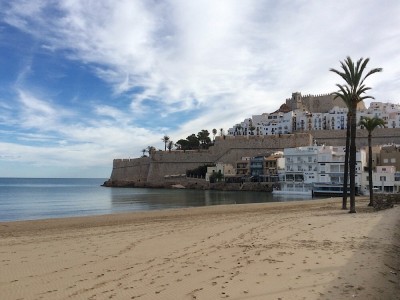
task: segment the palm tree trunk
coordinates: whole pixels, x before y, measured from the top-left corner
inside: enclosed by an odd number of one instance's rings
[[[372,141],[372,136],[371,132],[369,132],[368,137],[368,156],[369,154],[368,161],[368,165],[369,183],[369,187],[370,201],[368,205],[369,206],[373,206],[373,188],[372,169],[372,145],[371,139]]]
[[[351,133],[350,129],[351,123],[351,115],[348,111],[347,118],[346,138],[345,155],[344,171],[343,194],[342,205],[342,209],[347,209],[347,196],[348,186],[349,158],[350,138],[350,133]]]
[[[349,159],[350,161],[349,165],[350,169],[350,175],[349,173],[350,179],[350,213],[356,213],[355,206],[355,186],[356,164],[356,111],[356,107],[357,103],[354,98],[351,105],[351,126],[350,151],[350,155]]]

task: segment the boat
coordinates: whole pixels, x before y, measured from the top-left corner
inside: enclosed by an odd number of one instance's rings
[[[315,183],[314,182],[312,191],[314,196],[342,196],[343,194],[343,184],[339,183]],[[359,189],[360,188],[356,187],[356,195],[359,195]],[[350,193],[350,187],[349,186],[347,190],[348,196]]]
[[[274,187],[274,188],[272,192],[273,194],[292,195],[303,195],[312,196],[312,185],[301,182],[281,182],[278,186]]]

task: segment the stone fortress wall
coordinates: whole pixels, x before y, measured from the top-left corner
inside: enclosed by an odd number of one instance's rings
[[[237,161],[246,156],[251,157],[261,155],[267,155],[272,152],[289,148],[312,145],[315,141],[319,144],[324,144],[328,146],[332,146],[345,145],[346,137],[346,130],[318,130],[305,133],[300,133],[284,135],[258,136],[217,137],[214,145],[207,150],[177,151],[157,151],[150,157],[131,159],[115,159],[113,163],[113,168],[110,181],[113,182],[136,184],[160,185],[165,182],[165,175],[180,175],[185,174],[187,169],[193,169],[201,165],[214,164],[218,162],[227,163],[234,165]],[[378,128],[373,132],[372,145],[380,145],[390,143],[400,144],[400,128],[388,128],[382,129]],[[357,148],[368,146],[367,130],[358,130],[357,135]]]
[[[252,157],[260,155],[267,155],[275,151],[290,148],[311,145],[315,142],[329,146],[345,146],[346,130],[318,130],[316,131],[297,132],[293,134],[252,136],[233,136],[217,137],[214,145],[207,150],[183,151],[174,150],[170,152],[162,151],[156,151],[149,157],[133,159],[115,159],[113,163],[113,170],[108,185],[149,185],[158,186],[165,183],[165,175],[182,176],[186,171],[203,165],[214,164],[218,162],[235,165],[235,163],[243,157]],[[286,104],[290,110],[300,109],[316,113],[322,113],[327,112],[335,106],[346,107],[345,103],[340,98],[334,99],[334,94],[308,95],[303,96],[298,92],[292,94],[292,98],[286,99]],[[400,128],[376,128],[373,133],[373,145],[379,145],[391,143],[400,144]],[[359,129],[357,133],[357,147],[367,147],[367,131]],[[365,108],[364,103],[360,102],[358,109]]]
[[[137,184],[137,185],[146,183],[150,185],[159,185],[165,182],[165,175],[178,175],[185,174],[187,169],[193,169],[199,166],[220,162],[235,165],[235,162],[246,156],[250,157],[260,155],[266,155],[272,152],[285,148],[312,145],[312,136],[308,133],[295,134],[276,136],[223,137],[216,137],[215,145],[206,150],[194,150],[188,151],[174,150],[170,152],[166,151],[156,151],[149,157],[133,159],[114,159],[112,173],[110,179],[111,185]]]
[[[166,151],[156,151],[149,157],[133,159],[115,159],[113,163],[113,168],[109,183],[113,186],[130,184],[131,185],[136,185],[161,186],[165,181],[165,175],[181,175],[186,173],[186,170],[195,168],[202,165],[213,164],[219,162],[232,164],[244,157],[252,157],[260,155],[267,155],[272,152],[288,148],[312,145],[315,141],[319,144],[324,144],[328,146],[345,146],[346,130],[324,130],[284,135],[256,136],[235,136],[217,137],[215,145],[206,150],[179,151],[175,150],[170,152]],[[372,141],[374,145],[391,143],[400,144],[400,128],[388,128],[382,129],[378,128],[373,133],[373,137]],[[357,135],[357,148],[364,147],[368,145],[366,130],[358,130]]]
[[[142,157],[144,158],[126,159],[113,159],[113,168],[110,180],[116,182],[118,181],[121,185],[124,182],[146,182],[147,180],[149,170],[151,162],[151,159],[148,157]],[[117,183],[113,184],[116,185]]]
[[[336,106],[341,108],[345,108],[347,107],[343,100],[339,98],[335,98],[335,96],[331,93],[328,94],[312,95],[311,94],[302,96],[300,92],[293,93],[291,98],[286,99],[286,105],[292,110],[301,109],[299,110],[304,110],[315,113],[326,113],[332,109]],[[363,102],[358,103],[358,109],[365,109],[365,106]]]

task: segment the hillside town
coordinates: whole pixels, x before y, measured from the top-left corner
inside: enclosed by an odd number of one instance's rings
[[[333,146],[319,145],[315,139],[312,146],[289,148],[263,156],[244,157],[233,165],[217,163],[215,167],[209,167],[206,178],[208,181],[215,172],[220,173],[219,178],[224,178],[225,182],[242,182],[247,181],[272,183],[273,193],[316,195],[341,195],[343,191],[345,155],[345,145],[337,145]],[[303,132],[325,131],[327,136],[330,131],[344,131],[347,127],[347,118],[348,108],[340,99],[336,99],[333,94],[303,96],[297,91],[275,112],[252,116],[237,124],[228,130],[228,136],[255,136],[282,135]],[[400,191],[400,147],[394,143],[382,145],[374,145],[372,153],[372,160],[374,191],[391,193]],[[378,118],[383,120],[384,128],[400,128],[400,105],[387,102],[371,102],[367,109],[362,101],[357,108],[357,123],[359,129],[364,129],[360,121],[365,118]],[[356,190],[357,194],[368,194],[369,188],[369,183],[366,146],[357,150],[356,175]]]
[[[302,96],[300,92],[295,92],[275,112],[252,116],[230,128],[225,136],[221,128],[219,136],[215,137],[216,130],[213,130],[214,142],[210,147],[201,147],[201,142],[196,149],[190,147],[173,149],[165,147],[164,151],[152,149],[147,157],[125,160],[114,160],[113,173],[107,185],[146,186],[192,188],[215,188],[231,190],[260,190],[260,186],[267,190],[277,194],[310,195],[343,195],[343,188],[345,164],[345,137],[348,109],[344,102],[333,94],[311,95]],[[400,193],[400,105],[388,102],[371,102],[367,109],[362,101],[357,105],[357,122],[358,126],[355,183],[356,194],[369,194],[368,155],[366,130],[360,121],[366,118],[376,118],[382,121],[382,126],[374,131],[372,138],[372,164],[373,190],[379,192]],[[177,144],[184,145],[182,140]]]
[[[334,99],[334,95],[330,94],[315,96],[309,95],[302,98],[301,93],[297,92],[292,94],[292,98],[286,100],[286,103],[281,106],[280,109],[272,113],[264,113],[260,115],[254,115],[235,125],[228,130],[228,135],[232,136],[245,135],[267,135],[288,134],[296,132],[303,132],[315,130],[343,130],[347,128],[347,118],[348,108],[344,103]],[[365,108],[364,104],[360,102],[357,113],[357,125],[362,118],[369,117],[371,118],[376,117],[384,120],[386,128],[400,128],[400,105],[391,103],[371,102],[369,108]]]

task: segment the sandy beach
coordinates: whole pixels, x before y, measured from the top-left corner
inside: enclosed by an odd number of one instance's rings
[[[367,199],[358,198],[357,202],[358,214],[349,214],[341,209],[341,199],[332,199],[296,202],[218,206],[152,212],[34,221],[0,223],[0,299],[245,299],[400,299],[399,279],[400,271],[400,211],[399,207],[377,212],[367,206]]]

